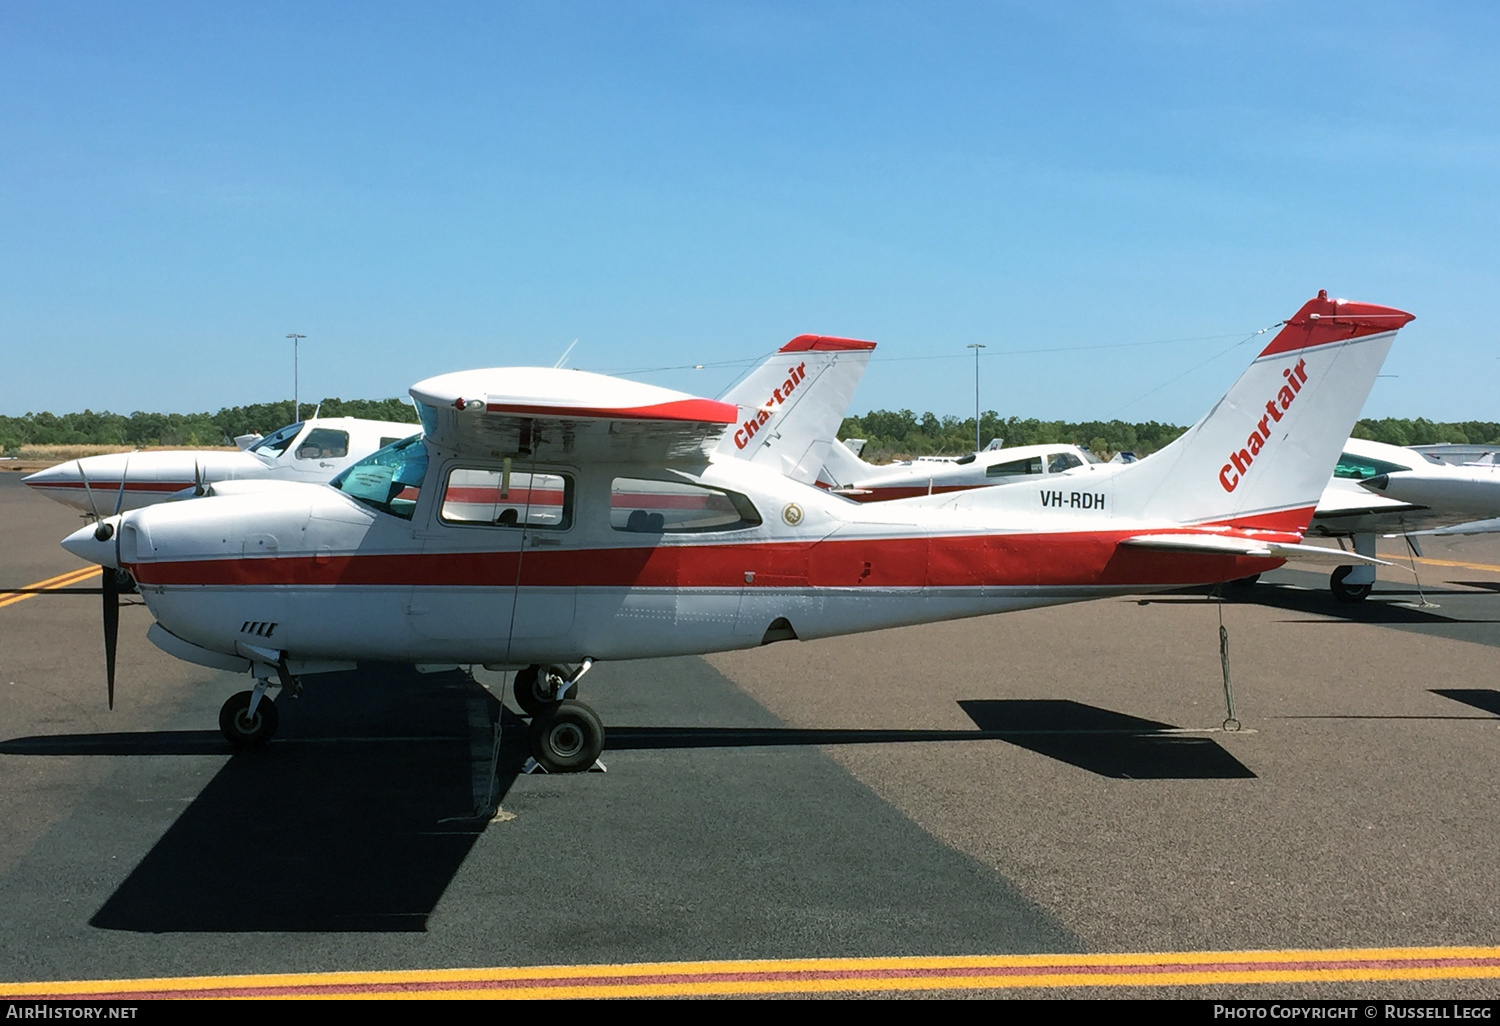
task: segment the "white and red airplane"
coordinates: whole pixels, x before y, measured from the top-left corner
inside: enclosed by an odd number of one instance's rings
[[[835,492],[861,502],[875,502],[994,486],[1018,484],[1041,485],[1041,476],[1062,474],[1103,462],[1086,449],[1067,443],[1039,444],[1006,448],[993,447],[960,457],[924,457],[880,466],[865,462],[842,441],[832,441],[819,482]]]
[[[155,621],[147,635],[164,650],[193,663],[251,673],[255,687],[226,701],[219,724],[233,745],[260,745],[274,732],[277,714],[267,688],[295,691],[298,676],[374,660],[516,668],[515,699],[533,715],[529,737],[532,755],[549,770],[586,770],[602,750],[605,732],[596,714],[576,697],[578,680],[594,661],[705,653],[1243,578],[1296,557],[1350,559],[1349,555],[1302,543],[1319,496],[1398,329],[1413,318],[1400,310],[1327,298],[1323,292],[1300,309],[1210,412],[1183,436],[1146,462],[1095,467],[1085,486],[1003,487],[860,505],[767,464],[754,443],[810,379],[795,352],[766,403],[748,408],[600,375],[531,367],[452,373],[413,385],[425,433],[379,451],[324,486],[283,487],[143,508],[77,531],[62,543],[79,557],[132,574]]]
[[[160,450],[96,455],[68,461],[27,476],[24,483],[52,499],[94,515],[135,509],[172,499],[203,493],[211,485],[227,481],[282,481],[322,483],[381,448],[412,434],[417,425],[346,417],[314,418],[286,426],[240,450]]]

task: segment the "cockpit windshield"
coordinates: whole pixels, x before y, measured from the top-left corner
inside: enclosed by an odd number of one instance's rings
[[[427,468],[427,452],[420,433],[381,449],[350,467],[332,479],[330,485],[362,503],[395,516],[411,520]]]
[[[255,453],[265,458],[274,459],[280,457],[293,442],[304,426],[304,422],[297,422],[279,429],[251,446],[248,451]]]

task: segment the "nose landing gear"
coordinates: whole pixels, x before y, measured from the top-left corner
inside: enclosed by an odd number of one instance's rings
[[[244,691],[231,696],[222,706],[219,717],[220,730],[231,745],[238,750],[255,748],[265,744],[275,732],[279,717],[274,703],[263,696],[251,712],[253,691]]]

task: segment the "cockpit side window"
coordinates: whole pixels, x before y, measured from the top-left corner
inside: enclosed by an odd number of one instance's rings
[[[304,426],[304,422],[298,422],[279,429],[250,447],[249,451],[257,453],[262,456],[274,459],[282,455],[295,439]]]
[[[1040,457],[1032,457],[1026,459],[989,465],[985,470],[985,477],[992,478],[1030,475],[1042,473],[1042,461]]]
[[[1083,465],[1083,461],[1076,455],[1070,452],[1059,452],[1048,455],[1048,473],[1060,473]]]
[[[427,453],[421,434],[413,436],[382,449],[353,465],[330,481],[330,485],[362,503],[383,512],[408,520],[412,518],[427,469]]]
[[[1359,456],[1346,452],[1341,454],[1334,471],[1334,477],[1355,480],[1364,480],[1382,474],[1409,470],[1413,468],[1381,460]]]
[[[296,459],[319,459],[342,458],[348,455],[349,434],[345,431],[323,428],[317,428],[309,432],[298,445],[295,452]]]

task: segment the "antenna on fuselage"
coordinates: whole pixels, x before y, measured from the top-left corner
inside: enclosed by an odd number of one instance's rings
[[[578,344],[579,339],[575,338],[559,359],[554,365],[554,369],[559,369],[563,368],[574,347]]]

